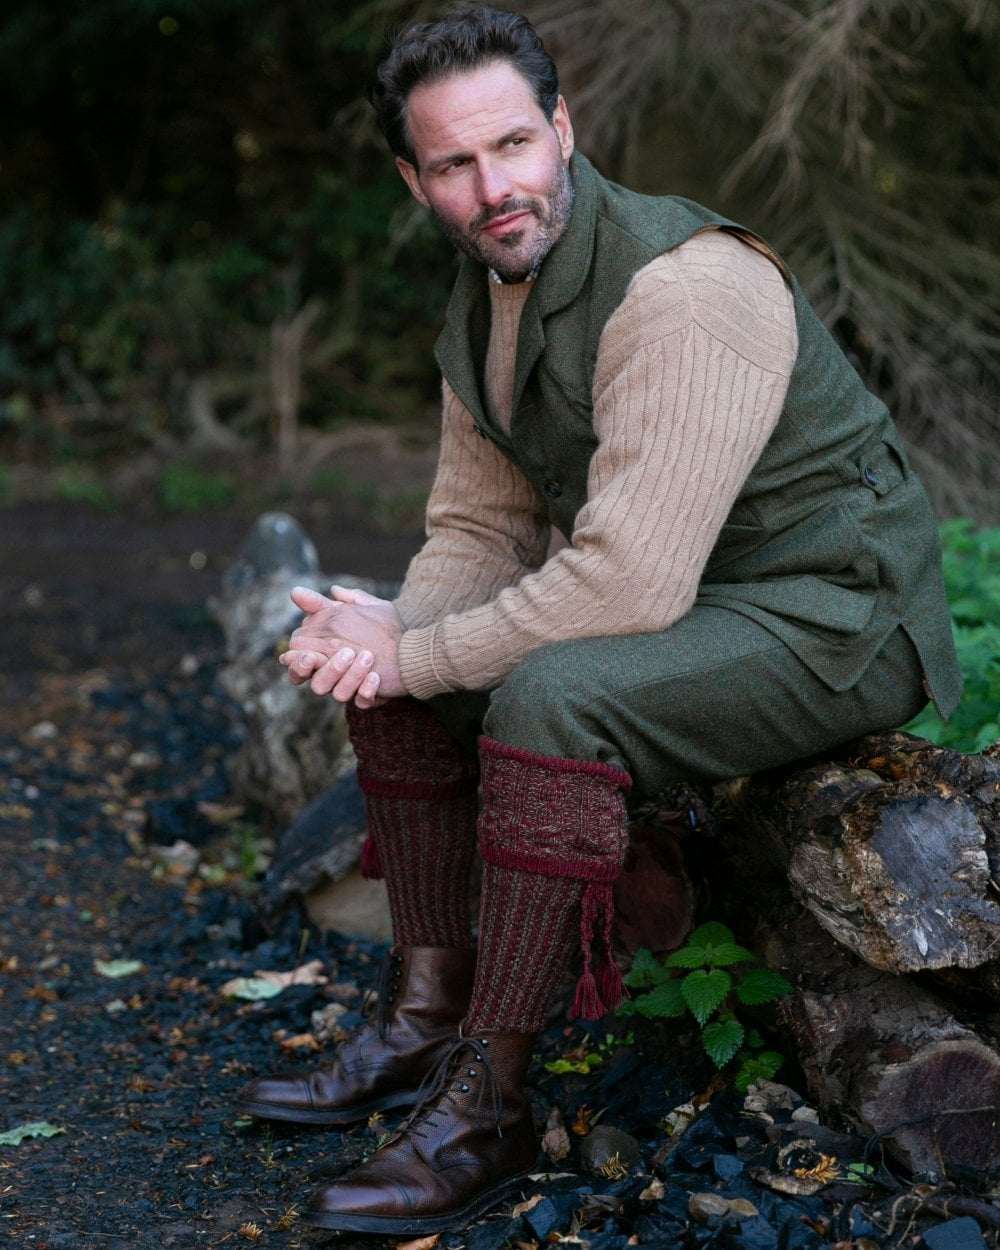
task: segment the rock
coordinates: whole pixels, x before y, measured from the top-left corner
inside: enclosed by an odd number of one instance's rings
[[[738,1221],[748,1218],[753,1218],[759,1214],[758,1208],[754,1204],[748,1200],[743,1198],[732,1198],[728,1200],[729,1202],[729,1210],[726,1217]]]
[[[317,1041],[324,1043],[335,1039],[337,1033],[341,1031],[339,1021],[349,1010],[343,1003],[333,1002],[321,1009],[313,1012],[311,1018],[311,1030]]]
[[[149,804],[147,810],[147,826],[145,832],[148,840],[168,847],[180,841],[195,845],[203,844],[217,831],[199,810],[199,803],[194,798],[164,798]]]
[[[354,869],[345,879],[316,888],[306,897],[305,904],[308,917],[323,932],[331,931],[380,943],[389,943],[392,939],[392,930],[386,889],[383,881],[364,879],[359,869]]]
[[[593,1174],[620,1180],[640,1157],[640,1148],[635,1138],[620,1129],[602,1124],[597,1126],[584,1138],[580,1148],[580,1155],[584,1167]]]
[[[986,1244],[977,1221],[969,1215],[936,1225],[923,1232],[923,1240],[929,1250],[986,1250]]]
[[[294,899],[306,897],[310,892],[331,882],[336,883],[348,876],[358,862],[366,831],[366,822],[364,802],[353,767],[343,774],[332,788],[325,790],[302,810],[278,839],[275,854],[261,888],[261,908],[269,917],[277,917]]]
[[[688,1204],[688,1210],[693,1219],[703,1223],[713,1218],[722,1218],[728,1213],[730,1206],[729,1200],[722,1196],[711,1191],[691,1193]]]
[[[153,859],[164,866],[172,875],[180,877],[189,876],[197,867],[200,857],[198,850],[187,841],[179,838],[172,845],[167,847],[155,845],[150,848],[150,854]]]
[[[712,1166],[716,1176],[723,1180],[730,1180],[741,1174],[744,1169],[744,1162],[735,1155],[720,1153],[712,1156]]]
[[[543,1198],[532,1209],[525,1213],[524,1218],[534,1233],[540,1240],[544,1240],[552,1230],[556,1228],[560,1219],[560,1213],[555,1204],[549,1198]]]
[[[261,515],[223,579],[221,593],[208,604],[225,633],[227,662],[220,674],[220,683],[242,710],[246,740],[231,763],[232,780],[240,797],[261,804],[285,824],[290,824],[304,806],[324,791],[353,763],[344,751],[346,739],[342,705],[331,699],[320,699],[291,685],[276,658],[302,617],[288,595],[296,583],[327,593],[333,580],[387,598],[395,594],[396,586],[346,574],[321,575],[316,548],[294,517],[277,512]]]
[[[751,1085],[742,1105],[747,1112],[765,1112],[771,1114],[777,1110],[793,1110],[804,1102],[802,1096],[786,1085],[766,1080],[761,1080]]]

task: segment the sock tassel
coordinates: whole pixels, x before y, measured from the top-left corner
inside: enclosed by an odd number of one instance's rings
[[[603,901],[602,895],[605,887],[595,882],[588,882],[581,899],[581,945],[584,965],[570,1009],[570,1016],[587,1020],[596,1020],[602,1017],[606,1010],[598,990],[597,984],[591,965],[591,946],[597,913]]]
[[[384,875],[380,860],[378,846],[369,829],[361,853],[360,866],[362,877],[368,879],[382,879]]]

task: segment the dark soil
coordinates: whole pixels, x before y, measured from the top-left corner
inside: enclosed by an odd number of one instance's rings
[[[265,933],[254,912],[252,814],[234,810],[224,766],[240,730],[215,681],[222,641],[203,606],[252,519],[233,514],[155,520],[101,515],[67,505],[37,504],[0,513],[3,721],[0,727],[0,1133],[40,1120],[63,1131],[0,1148],[0,1244],[43,1249],[153,1250],[221,1245],[382,1247],[399,1242],[309,1231],[296,1217],[313,1185],[370,1151],[384,1123],[339,1132],[270,1128],[238,1119],[231,1098],[248,1075],[291,1065],[289,1040],[310,1032],[312,1012],[334,1000],[345,1003],[344,1029],[359,1021],[359,993],[371,983],[382,951],[369,944],[321,937],[291,914],[277,933]],[[439,1245],[484,1250],[559,1243],[611,1250],[626,1246],[763,1248],[904,1246],[952,1233],[970,1238],[934,1246],[998,1247],[999,1206],[967,1178],[922,1185],[858,1139],[833,1135],[790,1153],[781,1149],[816,1126],[791,1114],[801,1094],[762,1117],[721,1082],[688,1033],[635,1019],[587,1029],[556,1023],[543,1037],[531,1078],[539,1129],[557,1107],[568,1131],[569,1154],[557,1162],[539,1153],[539,1179],[524,1188],[535,1207],[515,1217],[509,1207]],[[399,578],[420,537],[347,534],[331,520],[325,532],[311,522],[326,568]],[[223,997],[223,983],[261,968],[289,970],[314,958],[325,961],[330,985],[294,987],[263,1003]],[[587,1172],[582,1152],[597,1124],[623,1128],[637,1140],[638,1159],[623,1177]],[[606,1058],[591,1076],[554,1076],[543,1065],[585,1043],[605,1046]],[[155,853],[177,835],[197,842],[210,871],[177,876]],[[786,1177],[817,1169],[830,1180],[813,1196],[796,1196],[750,1173],[759,1166]],[[748,1199],[756,1215],[692,1217],[692,1193]],[[663,1117],[694,1098],[702,1114],[669,1141]],[[102,975],[94,962],[127,959],[142,966],[119,978]],[[867,1185],[845,1178],[850,1162],[870,1165]]]

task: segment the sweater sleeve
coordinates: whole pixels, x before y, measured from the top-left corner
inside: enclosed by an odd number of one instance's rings
[[[487,602],[403,633],[399,663],[407,689],[419,698],[454,689],[491,689],[534,649],[545,643],[581,637],[662,631],[691,609],[705,563],[729,511],[780,416],[798,346],[792,294],[772,262],[728,233],[700,233],[641,269],[601,335],[595,372],[593,424],[598,443],[589,467],[587,499],[576,518],[571,544]]]
[[[460,613],[490,601],[502,589],[543,564],[549,536],[549,524],[541,498],[530,482],[492,442],[476,433],[471,413],[444,381],[441,446],[436,474],[426,509],[426,543],[412,559],[395,604],[405,629],[428,625],[451,613]]]

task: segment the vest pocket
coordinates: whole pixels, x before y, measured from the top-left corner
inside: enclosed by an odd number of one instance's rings
[[[866,449],[857,460],[857,465],[859,481],[878,496],[883,496],[905,482],[909,475],[909,468],[901,447],[884,439],[877,444]]]

